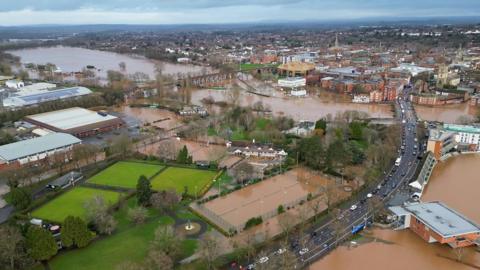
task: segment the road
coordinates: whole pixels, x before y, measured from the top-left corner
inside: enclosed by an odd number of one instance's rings
[[[417,167],[420,161],[418,157],[419,153],[419,144],[416,138],[417,118],[413,106],[408,100],[408,95],[411,89],[405,89],[396,102],[395,106],[397,111],[397,115],[402,124],[402,146],[399,150],[399,162],[395,164],[389,172],[385,172],[383,179],[379,179],[378,185],[365,188],[356,196],[352,199],[351,203],[343,208],[340,216],[325,220],[321,223],[307,230],[305,235],[288,241],[289,247],[279,247],[266,253],[268,258],[266,262],[260,263],[266,259],[257,258],[251,262],[246,263],[248,269],[259,269],[266,264],[272,264],[279,257],[278,250],[282,248],[289,249],[296,255],[296,268],[304,268],[328,253],[344,241],[353,235],[352,230],[356,229],[360,230],[371,222],[372,212],[372,208],[367,201],[377,197],[377,201],[385,203],[391,198],[393,194],[401,189],[407,190],[409,181],[414,175]]]

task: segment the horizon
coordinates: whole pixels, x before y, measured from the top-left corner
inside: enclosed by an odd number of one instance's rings
[[[398,3],[385,0],[372,0],[360,2],[353,0],[346,0],[339,3],[333,0],[314,1],[310,0],[295,0],[291,1],[281,0],[261,0],[257,1],[249,0],[240,1],[234,0],[217,1],[213,0],[199,0],[195,1],[179,0],[162,0],[158,1],[148,0],[130,2],[119,0],[108,0],[100,2],[91,0],[74,0],[42,1],[21,0],[0,6],[0,26],[62,25],[173,25],[205,25],[283,22],[334,22],[358,20],[386,20],[390,21],[401,20],[405,18],[420,20],[440,18],[459,18],[480,17],[480,2],[473,0],[461,0],[453,2],[448,0],[425,0],[421,1],[407,0]]]

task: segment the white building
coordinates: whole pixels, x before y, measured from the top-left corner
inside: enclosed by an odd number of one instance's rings
[[[354,95],[354,97],[352,101],[354,103],[370,103],[370,95]]]
[[[9,88],[16,89],[18,90],[19,89],[25,86],[24,82],[19,80],[8,80],[5,82],[5,86]]]
[[[294,97],[303,97],[307,96],[307,91],[304,89],[293,89],[290,91],[290,95]]]
[[[12,164],[23,165],[32,162],[36,162],[61,152],[67,152],[72,150],[73,146],[81,143],[81,140],[69,134],[61,133],[53,133],[44,136],[0,146],[0,168]]]
[[[470,145],[475,145],[477,152],[480,148],[480,127],[476,126],[466,125],[444,124],[444,130],[456,133],[455,137],[455,141],[459,144]]]
[[[286,77],[288,78],[279,79],[278,82],[279,87],[286,88],[294,88],[305,87],[306,85],[306,78],[302,77]]]
[[[412,76],[416,76],[421,73],[428,72],[432,72],[435,70],[432,68],[421,67],[414,64],[403,63],[398,66],[398,67],[390,69],[392,70],[390,71],[397,72],[407,72]]]

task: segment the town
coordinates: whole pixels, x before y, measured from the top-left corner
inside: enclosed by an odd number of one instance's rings
[[[444,22],[428,21],[324,25],[320,23],[285,23],[165,26],[147,25],[88,25],[0,27],[0,261],[3,269],[104,269],[121,270],[146,269],[397,269],[408,261],[414,269],[467,269],[480,267],[480,211],[476,208],[480,157],[480,19],[460,19]]]

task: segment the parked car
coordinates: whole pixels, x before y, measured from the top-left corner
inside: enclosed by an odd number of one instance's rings
[[[261,257],[259,260],[259,263],[262,264],[266,263],[270,260],[269,259],[266,255],[265,257]]]
[[[309,249],[307,248],[302,248],[299,252],[300,255],[303,255],[307,253],[308,251],[309,253]]]
[[[352,211],[356,210],[358,208],[356,204],[355,204],[351,206],[350,209]]]

